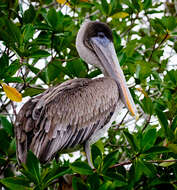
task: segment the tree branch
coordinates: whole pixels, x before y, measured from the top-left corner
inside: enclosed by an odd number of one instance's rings
[[[168,162],[166,163],[171,162],[177,162],[177,159],[172,159],[174,160],[150,160],[145,162],[152,163],[161,163]],[[115,168],[121,166],[128,165],[132,164],[132,161],[130,160],[126,161],[124,161],[120,163],[118,163],[112,166],[109,167],[111,168]]]

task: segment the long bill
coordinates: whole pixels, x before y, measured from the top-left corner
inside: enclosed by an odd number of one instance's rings
[[[102,66],[108,75],[109,76],[114,79],[117,83],[119,88],[120,97],[123,102],[134,117],[135,115],[136,119],[138,119],[138,115],[136,107],[132,97],[128,88],[126,84],[126,81],[123,72],[120,67],[114,47],[113,43],[109,40],[105,42],[107,43],[100,43],[100,40],[95,39],[97,38],[92,38],[91,40],[91,44],[95,52],[99,59]]]

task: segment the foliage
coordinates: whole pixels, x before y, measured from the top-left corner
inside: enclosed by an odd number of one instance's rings
[[[16,149],[13,128],[18,103],[12,102],[6,97],[2,87],[0,87],[1,106],[0,111],[0,185],[7,189],[54,189],[65,188],[63,176],[69,174],[72,178],[72,185],[74,190],[85,189],[96,189],[100,190],[115,189],[158,189],[163,188],[170,189],[177,189],[177,80],[177,71],[174,64],[171,60],[177,51],[176,30],[177,26],[175,1],[168,1],[136,0],[110,0],[110,4],[105,0],[98,1],[94,0],[74,0],[53,2],[52,0],[30,1],[9,1],[1,0],[0,6],[0,84],[6,83],[16,88],[25,97],[31,97],[44,91],[46,87],[61,83],[66,80],[76,77],[94,78],[102,73],[97,69],[88,67],[78,56],[75,46],[75,40],[78,29],[86,16],[93,20],[99,19],[100,21],[105,22],[112,28],[116,52],[127,80],[134,81],[131,90],[132,96],[140,108],[141,116],[134,129],[129,116],[128,119],[123,118],[120,124],[113,123],[113,127],[109,130],[108,135],[92,146],[92,157],[95,170],[90,168],[82,155],[73,163],[64,159],[57,162],[53,160],[50,164],[41,165],[33,153],[29,151],[27,163],[20,168],[18,167],[15,153]]]

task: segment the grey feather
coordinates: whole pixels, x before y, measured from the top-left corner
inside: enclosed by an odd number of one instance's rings
[[[46,162],[52,159],[56,153],[65,149],[72,148],[87,141],[92,135],[96,131],[103,127],[107,123],[109,122],[111,115],[109,114],[113,113],[118,102],[119,95],[118,94],[118,88],[116,82],[110,78],[99,78],[94,80],[86,79],[75,79],[65,82],[61,85],[57,86],[30,100],[24,105],[17,116],[15,129],[16,133],[17,147],[17,153],[19,162],[25,162],[28,149],[31,149],[42,162]]]

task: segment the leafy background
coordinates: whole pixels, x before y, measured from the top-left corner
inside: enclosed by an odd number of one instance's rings
[[[104,0],[61,0],[57,2],[50,0],[24,0],[20,1],[14,0],[1,0],[0,5],[0,78],[1,84],[0,93],[0,186],[4,189],[72,189],[76,190],[83,189],[97,189],[101,190],[114,189],[177,189],[177,183],[177,72],[176,68],[177,36],[177,6],[175,0],[162,1],[164,0],[112,0],[108,1]],[[102,139],[92,146],[92,155],[94,162],[95,170],[91,169],[85,160],[85,156],[82,152],[74,162],[64,158],[57,161],[53,160],[50,164],[41,165],[36,157],[29,151],[26,165],[19,168],[17,164],[15,149],[16,150],[13,127],[16,115],[21,105],[10,100],[6,97],[2,87],[5,83],[17,89],[23,96],[23,103],[29,98],[42,92],[50,86],[62,83],[63,81],[77,77],[93,78],[101,74],[100,70],[87,65],[78,55],[75,46],[75,40],[78,29],[86,17],[92,20],[99,20],[106,23],[113,29],[114,43],[118,58],[127,80],[134,100],[139,107],[140,118],[134,127],[135,121],[124,111],[123,116],[119,122],[114,122],[106,137]],[[68,173],[69,185],[62,177]],[[72,157],[73,153],[67,156]]]

